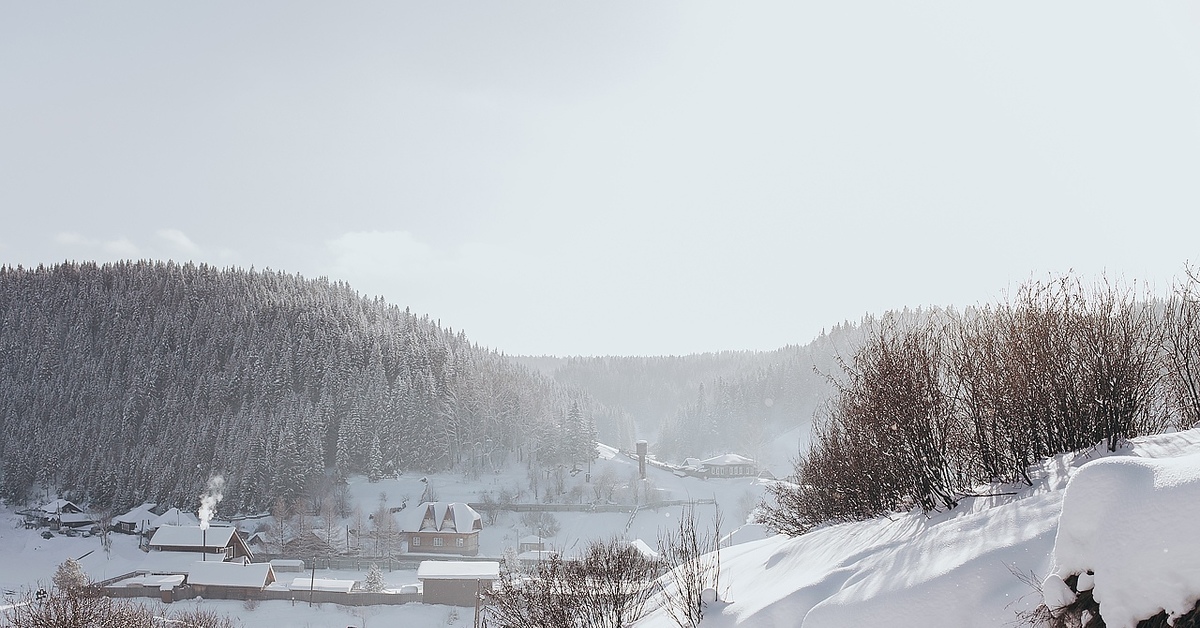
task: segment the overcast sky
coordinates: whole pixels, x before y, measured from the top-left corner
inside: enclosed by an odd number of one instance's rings
[[[1022,281],[1068,271],[1146,281],[1164,293],[1200,247],[1200,4],[1192,2],[693,2],[32,2],[0,0],[0,264],[31,265],[67,260],[174,259],[328,276],[463,330],[476,342],[513,354],[671,354],[803,344],[839,321],[898,307],[996,302]]]

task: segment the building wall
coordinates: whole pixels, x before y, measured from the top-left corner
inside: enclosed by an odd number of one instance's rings
[[[467,534],[436,532],[410,532],[408,536],[408,552],[413,553],[448,554],[474,556],[478,554],[478,532]],[[463,545],[457,544],[460,539]],[[440,539],[441,545],[437,545]]]
[[[427,604],[439,604],[459,606],[475,606],[478,594],[492,591],[494,580],[464,579],[460,580],[444,579],[423,579],[423,596],[422,601]]]

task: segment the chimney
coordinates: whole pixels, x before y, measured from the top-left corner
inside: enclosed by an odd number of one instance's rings
[[[646,479],[646,467],[647,445],[647,441],[643,440],[638,440],[636,443],[636,450],[639,462],[639,471],[640,479]]]

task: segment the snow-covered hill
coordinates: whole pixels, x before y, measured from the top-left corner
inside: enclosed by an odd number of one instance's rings
[[[779,536],[722,550],[719,601],[707,609],[704,628],[798,626],[813,628],[880,625],[920,628],[996,628],[1018,624],[1018,613],[1030,611],[1044,600],[1034,586],[1055,570],[1064,576],[1073,565],[1055,566],[1055,543],[1064,502],[1091,504],[1103,502],[1125,515],[1099,524],[1109,526],[1107,539],[1141,539],[1124,552],[1127,570],[1132,562],[1143,574],[1153,572],[1155,582],[1177,582],[1191,591],[1161,590],[1162,599],[1141,599],[1141,607],[1176,609],[1194,603],[1200,586],[1193,553],[1171,544],[1169,540],[1200,538],[1200,500],[1179,501],[1170,490],[1151,491],[1155,486],[1200,486],[1200,454],[1200,429],[1135,439],[1113,454],[1100,448],[1056,457],[1034,468],[1034,484],[982,486],[954,510],[927,515],[919,511],[861,522],[828,526],[797,538]],[[1068,491],[1068,483],[1085,463],[1115,457],[1173,461],[1169,465],[1139,464],[1108,465],[1104,473],[1116,479],[1107,483],[1082,483]],[[665,628],[675,624],[660,610],[637,624],[641,628]],[[1095,516],[1067,516],[1072,534],[1086,524],[1096,527]],[[1132,584],[1132,575],[1105,574],[1112,591]],[[1068,555],[1076,564],[1081,560],[1077,549]],[[1118,602],[1110,595],[1109,607],[1115,611]],[[1098,570],[1095,578],[1098,588],[1103,577]],[[1122,552],[1119,543],[1106,551]],[[1096,589],[1103,613],[1105,603]]]

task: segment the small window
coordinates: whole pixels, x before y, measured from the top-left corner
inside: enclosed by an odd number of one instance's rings
[[[433,545],[436,547],[442,547],[443,545],[443,539],[440,537],[435,537],[433,540]]]
[[[421,539],[419,536],[413,535],[415,536],[411,537],[411,542],[412,546],[417,547],[421,546]]]
[[[463,548],[465,545],[464,539],[460,537],[461,538],[456,538],[455,543],[456,547]]]

